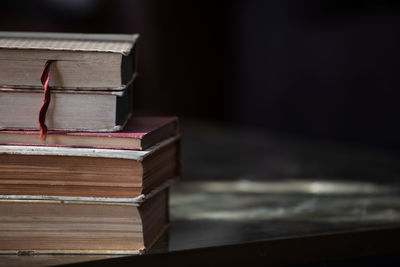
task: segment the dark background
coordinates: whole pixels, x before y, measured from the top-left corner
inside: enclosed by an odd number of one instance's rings
[[[270,131],[389,149],[400,149],[399,105],[400,5],[397,1],[309,1],[263,0],[242,1],[124,0],[103,1],[89,0],[54,0],[28,1],[1,1],[0,30],[22,31],[92,32],[105,33],[140,33],[141,37],[138,45],[140,77],[136,84],[134,100],[136,114],[178,115],[183,118],[207,120],[253,128],[263,128]]]

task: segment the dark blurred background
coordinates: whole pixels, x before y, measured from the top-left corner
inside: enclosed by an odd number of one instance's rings
[[[1,12],[0,23],[2,31],[40,31],[118,33],[140,33],[141,37],[138,45],[140,77],[136,84],[134,100],[136,114],[176,115],[185,118],[219,122],[253,128],[261,128],[270,131],[388,149],[400,149],[399,103],[400,91],[399,65],[400,53],[400,1],[321,1],[313,0],[299,1],[277,0],[228,1],[138,0],[60,0],[22,1],[0,1]]]

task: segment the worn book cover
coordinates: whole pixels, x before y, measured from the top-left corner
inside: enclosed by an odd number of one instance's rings
[[[84,148],[38,146],[20,146],[0,145],[0,195],[20,195],[49,196],[113,198],[132,198],[149,192],[168,179],[180,177],[180,144],[178,135],[167,139],[143,151],[131,150]]]
[[[132,105],[131,103],[133,87],[131,86],[121,93],[100,91],[77,91],[73,92],[69,91],[55,90],[51,92],[51,100],[49,104],[45,120],[48,129],[52,130],[56,129],[74,131],[100,131],[105,132],[120,131],[124,126],[131,115]],[[39,110],[43,102],[43,90],[17,89],[2,88],[0,91],[0,129],[25,130],[33,130],[38,129],[38,124]]]
[[[8,130],[0,131],[0,144],[7,145],[22,145],[45,146],[85,147],[98,148],[126,149],[129,150],[143,150],[167,138],[178,135],[179,129],[177,117],[131,117],[121,132],[92,132],[70,131],[49,131],[45,141],[41,141],[38,137],[40,131]]]
[[[82,199],[76,198],[35,196],[16,196],[0,195],[0,254],[133,254],[144,253],[152,247],[168,226],[169,220],[168,198],[170,181],[167,181],[149,193],[136,198],[123,200],[119,199],[106,199],[88,198]]]
[[[135,34],[84,34],[60,33],[15,32],[0,32],[0,86],[20,88],[41,88],[40,76],[47,61],[52,61],[50,73],[50,86],[55,89],[92,90],[122,90],[130,84],[136,68],[136,59],[135,45],[139,36]]]

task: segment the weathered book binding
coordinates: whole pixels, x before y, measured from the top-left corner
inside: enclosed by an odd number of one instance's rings
[[[96,90],[122,90],[130,84],[136,71],[136,56],[135,47],[139,34],[82,34],[58,33],[12,32],[0,32],[0,85],[9,88],[42,88],[39,78],[46,61],[51,60],[53,65],[50,74],[51,79],[49,84],[53,89]]]
[[[27,196],[0,196],[0,254],[118,254],[142,254],[149,250],[168,227],[169,221],[168,197],[170,180],[163,184],[146,195],[124,200],[118,199],[78,198]]]
[[[51,89],[51,101],[46,116],[46,124],[50,130],[81,131],[112,132],[122,130],[125,124],[131,115],[132,105],[132,85],[123,91],[84,91],[58,90]],[[38,129],[38,113],[43,100],[43,90],[35,89],[20,89],[0,88],[0,130],[33,130]]]
[[[71,131],[49,131],[45,142],[40,142],[37,137],[39,131],[15,130],[6,130],[0,131],[0,145],[18,145],[68,147],[117,149],[130,150],[144,150],[170,137],[178,135],[179,131],[179,125],[177,117],[131,117],[122,131],[116,132],[93,132]]]
[[[148,193],[166,180],[180,176],[180,158],[179,137],[171,137],[159,143],[144,151],[107,149],[72,148],[31,146],[0,146],[0,195],[31,195],[77,197],[124,198],[129,198]]]

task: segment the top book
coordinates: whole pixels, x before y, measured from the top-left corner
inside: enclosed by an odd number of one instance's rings
[[[123,90],[131,83],[136,70],[135,47],[139,34],[91,34],[57,33],[13,32],[0,32],[0,86],[10,88],[42,88],[40,77],[45,65],[48,60],[53,61],[50,73],[50,86],[55,89],[90,90]]]

